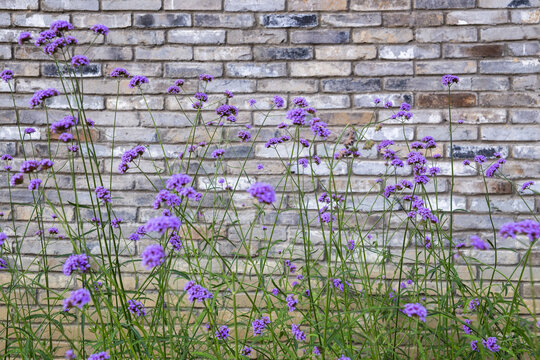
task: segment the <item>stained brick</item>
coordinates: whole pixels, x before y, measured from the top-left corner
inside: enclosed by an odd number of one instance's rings
[[[488,74],[517,73],[536,73],[540,72],[540,60],[536,59],[518,59],[514,60],[486,60],[480,61],[480,72]]]
[[[452,121],[463,120],[465,124],[483,124],[487,123],[491,124],[496,123],[506,123],[506,111],[503,109],[483,109],[452,109]],[[448,114],[445,111],[445,120],[447,121]]]
[[[225,11],[275,11],[280,11],[285,9],[285,0],[274,0],[270,1],[264,0],[225,0]]]
[[[440,50],[438,45],[429,45],[384,45],[379,47],[379,58],[383,59],[398,60],[425,59],[438,58],[440,55]]]
[[[536,42],[512,42],[507,44],[508,50],[509,55],[518,56],[536,56],[540,55],[540,44],[537,40]]]
[[[383,1],[375,0],[351,0],[351,10],[358,11],[380,11],[403,10],[409,10],[411,6],[411,0],[387,0]]]
[[[497,10],[491,11],[479,10],[474,11],[454,11],[447,13],[446,18],[446,23],[450,25],[472,25],[485,24],[489,25],[494,24],[499,24],[508,22],[508,16],[506,10]]]
[[[412,62],[386,61],[384,62],[361,62],[357,64],[354,68],[354,74],[359,76],[363,76],[368,73],[371,76],[401,75],[413,75],[413,66]]]
[[[196,30],[181,29],[177,30],[169,30],[167,37],[168,41],[172,43],[197,44],[220,44],[225,42],[225,30]]]
[[[0,26],[8,26],[11,24],[11,20],[10,15],[9,13],[0,13]]]
[[[443,44],[443,51],[444,57],[449,58],[474,57],[502,57],[504,52],[504,44],[458,44]]]
[[[415,0],[415,9],[439,9],[460,8],[475,8],[475,0]]]
[[[317,46],[315,49],[315,57],[319,60],[359,60],[372,59],[376,57],[377,51],[376,47],[372,45],[342,45],[338,47],[334,46],[328,46],[324,45],[322,46]]]
[[[262,30],[229,30],[227,36],[227,43],[232,44],[247,44],[251,43],[262,44],[277,44],[284,43],[287,39],[287,32],[284,30],[271,30],[266,29]]]
[[[481,93],[480,96],[479,104],[483,106],[504,107],[515,107],[519,106],[530,107],[539,106],[539,95],[534,93],[491,93]]]
[[[381,90],[381,79],[354,79],[348,78],[346,79],[326,79],[321,82],[322,86],[322,90],[326,92],[364,92],[377,91]]]
[[[157,45],[165,43],[165,33],[161,31],[143,31],[121,30],[111,30],[107,36],[107,42],[114,45]]]
[[[172,78],[183,77],[181,78],[197,77],[201,74],[206,73],[218,77],[222,76],[223,72],[222,65],[213,63],[191,62],[185,63],[166,63],[164,68],[165,76]]]
[[[154,14],[154,13],[146,13],[142,14],[134,14],[134,24],[136,27],[151,28],[176,27],[182,27],[191,26],[191,18],[189,14],[181,13]]]
[[[511,23],[526,24],[535,24],[540,22],[540,11],[537,9],[526,9],[522,10],[514,10],[510,12],[511,18]]]
[[[316,76],[320,77],[331,76],[346,76],[350,75],[351,71],[351,66],[350,62],[321,62],[311,61],[309,62],[295,62],[289,64],[291,76],[302,77],[312,77]]]
[[[413,33],[411,29],[397,29],[375,28],[370,29],[361,29],[353,30],[353,42],[358,43],[404,43],[409,42],[413,40]]]
[[[226,65],[227,73],[229,76],[238,77],[253,77],[257,78],[272,77],[279,77],[286,76],[286,63],[269,63],[265,64],[251,63],[230,63]]]
[[[261,25],[270,28],[305,28],[314,27],[318,25],[317,14],[268,14],[266,15],[260,15],[260,21]]]
[[[251,14],[194,14],[194,26],[201,27],[209,27],[232,28],[245,28],[253,26],[255,22],[254,16]]]
[[[382,19],[380,14],[376,13],[369,13],[365,14],[361,13],[350,13],[348,14],[322,14],[321,20],[322,24],[325,24],[336,27],[359,27],[376,26],[382,24]]]
[[[519,8],[535,6],[540,6],[540,2],[537,0],[478,0],[478,7],[483,8]]]
[[[312,93],[318,91],[318,81],[313,79],[262,79],[257,81],[257,91],[270,92],[289,92],[301,94],[302,93]]]
[[[334,11],[347,10],[347,0],[288,0],[288,10],[297,11]]]
[[[429,77],[420,77],[400,77],[386,78],[384,81],[384,86],[385,90],[398,90],[396,91],[405,90],[427,91],[431,90],[436,91],[442,89],[439,78]]]
[[[165,10],[222,10],[222,0],[164,0],[164,6]]]
[[[368,108],[377,106],[373,103],[375,98],[380,98],[383,103],[389,101],[395,104],[400,104],[404,102],[411,104],[413,104],[413,98],[412,94],[404,93],[397,94],[393,93],[392,94],[386,93],[377,93],[377,95],[366,94],[360,95],[354,95],[353,98],[354,107]]]
[[[453,154],[454,158],[459,159],[473,159],[477,155],[482,155],[486,157],[491,159],[496,158],[495,153],[500,153],[504,158],[508,157],[509,152],[507,147],[503,146],[491,145],[453,145]],[[449,158],[450,154],[448,149],[447,155]]]
[[[313,47],[254,47],[254,55],[256,60],[305,60],[313,58]]]
[[[517,76],[512,79],[512,81],[513,89],[518,91],[523,90],[529,90],[533,91],[539,89],[540,87],[540,78],[536,75],[529,75],[527,76]]]
[[[448,108],[448,94],[418,94],[416,97],[416,105],[421,108]],[[476,98],[475,94],[465,93],[457,93],[455,92],[451,94],[450,100],[453,107],[471,107],[476,105]]]
[[[88,51],[87,56],[93,60],[131,60],[133,56],[133,52],[131,48],[125,47],[118,47],[108,46],[106,47],[93,47]]]
[[[74,70],[77,76],[88,77],[96,77],[101,76],[101,64],[89,64],[91,65],[83,66],[79,67]],[[44,64],[42,67],[42,75],[50,77],[59,77],[58,70],[55,64]],[[62,73],[66,73],[70,70],[64,66],[61,66],[60,69]]]
[[[334,43],[332,44],[349,43],[350,35],[348,31],[338,30],[311,30],[307,31],[293,31],[291,34],[291,43],[308,44],[315,44]]]

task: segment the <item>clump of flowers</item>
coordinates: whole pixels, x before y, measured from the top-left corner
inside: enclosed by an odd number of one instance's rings
[[[402,312],[409,317],[417,317],[420,321],[424,322],[426,321],[427,311],[425,307],[419,303],[409,303],[404,305]]]
[[[247,190],[250,195],[255,198],[261,203],[268,204],[272,204],[275,200],[275,192],[273,187],[269,184],[261,182],[259,182],[251,185],[249,189]]]
[[[75,307],[82,309],[84,305],[90,302],[91,298],[90,292],[87,289],[84,288],[73,291],[68,298],[64,299],[63,304],[63,310],[67,312],[72,308]]]
[[[165,262],[166,255],[162,246],[158,244],[152,244],[147,246],[141,254],[142,264],[144,266],[148,269],[151,269],[155,267],[159,266]]]

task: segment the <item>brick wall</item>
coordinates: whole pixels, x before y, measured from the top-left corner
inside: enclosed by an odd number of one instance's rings
[[[348,124],[366,124],[374,110],[379,120],[387,117],[392,111],[374,109],[373,98],[411,103],[415,114],[404,130],[409,141],[431,134],[439,143],[443,174],[448,176],[447,98],[439,76],[448,73],[460,76],[461,81],[453,93],[453,119],[464,119],[454,135],[456,159],[472,158],[476,153],[492,157],[495,151],[508,158],[504,172],[520,183],[526,180],[540,181],[539,53],[540,17],[539,0],[143,0],[0,0],[0,66],[14,69],[16,97],[23,123],[36,127],[36,149],[43,152],[46,148],[43,112],[28,109],[27,102],[33,92],[44,87],[59,87],[56,70],[37,47],[17,45],[14,40],[21,31],[36,33],[58,19],[69,20],[80,30],[100,22],[112,29],[104,41],[101,36],[88,54],[94,63],[84,71],[87,115],[96,121],[94,136],[98,153],[106,157],[110,153],[116,86],[107,76],[117,65],[150,78],[146,91],[150,108],[154,111],[166,151],[178,154],[178,145],[187,140],[187,123],[178,115],[176,102],[163,94],[175,78],[185,78],[188,91],[195,92],[199,73],[210,73],[216,77],[209,88],[210,97],[215,97],[227,88],[236,94],[231,103],[241,108],[239,123],[259,124],[262,119],[247,106],[248,99],[257,99],[259,107],[266,107],[275,93],[289,98],[303,94],[319,111],[320,117],[336,130]],[[123,81],[118,105],[120,110],[115,147],[118,154],[138,143],[156,145],[156,136],[142,100]],[[459,232],[488,231],[491,227],[484,201],[484,185],[476,171],[457,165],[456,206],[470,209],[477,215],[457,215],[456,227]],[[116,210],[129,226],[149,219],[154,192],[138,175],[126,174],[113,183],[113,190],[117,191]],[[488,181],[496,226],[530,212],[510,186],[499,180]],[[8,87],[2,82],[0,89],[0,153],[8,152],[20,158],[21,154],[14,142],[18,138]],[[366,150],[353,168],[359,193],[367,192],[381,171],[383,162],[374,150]],[[259,143],[247,167],[255,172],[255,163],[265,164],[265,177],[271,180],[282,175],[273,155]],[[389,123],[378,133],[367,133],[375,140],[387,138],[403,143],[401,125]],[[57,119],[65,114],[66,102],[55,98],[50,116]],[[540,210],[540,199],[525,194],[528,205],[535,211]],[[87,31],[77,30],[76,35],[83,45],[93,40]],[[231,157],[244,155],[246,148],[239,145],[230,148]],[[14,216],[21,222],[31,215],[21,207]],[[438,189],[448,193],[448,178],[442,177]],[[73,180],[67,178],[60,184],[68,194]],[[283,237],[294,236],[284,220]],[[153,167],[144,161],[140,164],[152,177]],[[30,200],[28,192],[15,193],[17,199]],[[518,258],[509,258],[509,265],[516,263]],[[269,130],[282,119],[270,122]],[[111,164],[104,160],[104,173]],[[231,137],[225,129],[220,137]],[[5,173],[0,185],[5,189]]]

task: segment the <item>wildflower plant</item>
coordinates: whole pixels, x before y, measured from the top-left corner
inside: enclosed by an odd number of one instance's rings
[[[197,81],[178,79],[163,91],[178,107],[178,118],[188,124],[184,143],[171,145],[160,126],[160,114],[152,112],[146,90],[153,80],[118,67],[109,74],[111,86],[116,85],[116,98],[107,156],[93,134],[103,126],[103,119],[89,119],[80,68],[91,64],[87,52],[70,33],[75,28],[67,21],[56,21],[35,39],[28,33],[21,33],[17,42],[40,48],[57,69],[61,87],[36,91],[28,107],[42,109],[42,122],[32,131],[25,131],[12,86],[17,77],[7,68],[0,76],[11,92],[20,138],[17,160],[7,153],[1,157],[7,180],[3,193],[9,199],[8,216],[2,218],[0,237],[1,305],[6,317],[0,324],[2,348],[8,358],[51,359],[59,356],[81,359],[240,359],[252,356],[263,359],[328,359],[483,358],[494,355],[504,359],[540,356],[536,311],[519,290],[526,285],[534,290],[532,255],[540,236],[540,223],[533,209],[528,217],[500,225],[493,220],[488,183],[491,177],[509,183],[526,206],[531,206],[523,194],[534,193],[532,181],[515,185],[506,174],[502,155],[491,161],[481,154],[463,163],[482,179],[490,220],[489,230],[480,234],[459,233],[456,216],[464,210],[456,208],[453,198],[457,165],[452,150],[446,158],[440,154],[438,140],[430,136],[410,142],[407,137],[374,141],[374,133],[391,123],[404,129],[414,116],[413,106],[374,99],[374,105],[392,110],[394,115],[362,125],[340,128],[322,120],[306,98],[296,96],[289,100],[278,95],[269,98],[270,108],[264,111],[253,98],[247,104],[260,118],[258,125],[246,124],[230,90],[215,95],[212,74],[201,74]],[[127,86],[145,106],[156,142],[121,144],[116,140],[121,87]],[[378,179],[370,182],[368,191],[358,193],[353,175],[364,165],[363,152],[373,150],[386,164]],[[151,193],[135,200],[144,209],[137,217],[132,203],[126,211],[120,183],[136,176],[137,186]],[[455,125],[451,117],[451,89],[460,85],[458,76],[444,75],[441,82],[448,92],[449,148],[453,150]],[[521,253],[511,270],[499,268],[500,252]],[[61,117],[50,108],[51,98],[64,98],[68,106]],[[275,161],[267,165],[251,159],[255,151],[271,155]],[[95,38],[109,34],[106,25],[91,26]],[[23,206],[31,214],[23,225],[15,215]],[[35,259],[24,256],[27,247],[38,248]],[[449,181],[448,196],[437,191]],[[268,125],[277,116],[279,125]]]

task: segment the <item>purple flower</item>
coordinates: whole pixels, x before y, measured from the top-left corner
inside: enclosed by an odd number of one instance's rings
[[[40,164],[39,161],[35,160],[27,160],[22,163],[20,167],[20,172],[23,173],[28,173],[33,172],[33,171],[38,169]]]
[[[91,300],[90,292],[87,289],[83,288],[74,291],[70,294],[69,298],[63,299],[63,311],[69,311],[72,307],[77,307],[80,309]]]
[[[464,160],[463,161],[463,165],[466,166],[470,165],[470,161],[466,159]]]
[[[479,237],[474,235],[472,236],[471,237],[471,245],[475,248],[479,250],[487,250],[489,247],[490,246]]]
[[[233,117],[237,115],[238,113],[238,109],[236,106],[225,104],[219,106],[216,110],[216,112],[219,116],[221,118],[227,117],[229,121],[228,117],[233,116]],[[232,122],[233,122],[237,121],[236,120],[235,118]]]
[[[90,265],[86,254],[82,254],[78,255],[71,255],[66,261],[63,266],[63,271],[64,275],[69,276],[75,271],[77,270],[81,273],[87,273],[90,269]]]
[[[242,355],[247,356],[248,356],[252,353],[253,349],[253,348],[246,345],[241,351]]]
[[[88,360],[105,360],[110,359],[110,355],[109,355],[105,352],[99,352],[101,353],[96,353],[89,356]]]
[[[67,142],[71,141],[74,138],[72,134],[70,133],[62,133],[58,138],[60,141]]]
[[[308,103],[306,99],[302,97],[295,97],[293,100],[293,102],[296,106],[301,107],[307,107],[308,105]]]
[[[54,162],[49,159],[44,159],[40,161],[39,166],[39,171],[45,170],[51,168],[54,164]]]
[[[109,32],[109,30],[107,26],[100,24],[95,24],[89,29],[92,31],[97,34],[100,34],[106,36]]]
[[[482,155],[476,155],[474,159],[475,162],[480,163],[484,163],[486,161],[486,157]]]
[[[256,103],[257,101],[254,99],[250,99],[248,102],[250,107],[253,107]]]
[[[185,174],[173,174],[171,178],[167,180],[166,184],[166,188],[170,190],[176,190],[177,192],[181,192],[181,191],[184,186],[192,181],[191,177]]]
[[[467,326],[470,325],[472,321],[470,319],[466,319],[464,320],[465,324],[463,326],[463,330],[465,334],[470,335],[472,334],[472,330]]]
[[[139,317],[147,316],[146,315],[146,311],[142,303],[138,301],[131,299],[129,300],[128,301],[128,310],[133,314]]]
[[[458,83],[459,82],[459,78],[456,76],[447,74],[442,76],[441,81],[443,86],[450,86],[454,83]]]
[[[478,349],[477,340],[472,340],[470,343],[471,350],[474,351],[478,351]]]
[[[177,230],[182,224],[179,218],[172,216],[161,216],[155,218],[149,219],[145,225],[145,230],[148,232],[154,231],[163,234],[169,229],[173,230]]]
[[[293,121],[291,122],[296,125],[304,125],[306,116],[307,116],[307,112],[304,109],[300,108],[295,108],[290,110],[289,110],[286,115],[287,120],[288,119]]]
[[[196,94],[195,92],[194,98],[201,101],[202,102],[206,102],[208,100],[208,96],[205,93],[201,92],[197,92]]]
[[[379,98],[375,98],[374,101],[375,104],[377,104],[381,103],[381,99]]]
[[[530,242],[534,241],[540,237],[540,223],[533,220],[523,220],[523,221],[512,223],[507,223],[502,226],[499,233],[505,238],[511,237],[515,239],[517,234],[528,235]]]
[[[304,332],[302,331],[298,325],[294,324],[293,323],[291,327],[292,329],[292,333],[295,337],[297,341],[304,341],[306,340],[306,336]]]
[[[147,246],[141,254],[142,261],[142,265],[149,269],[149,270],[154,267],[161,265],[165,260],[166,256],[164,250],[161,245],[157,244],[152,244]]]
[[[499,159],[499,160],[488,167],[485,172],[485,176],[490,178],[494,176],[496,171],[500,168],[500,166],[506,162],[506,160],[504,159]]]
[[[252,323],[253,333],[254,336],[262,336],[264,330],[269,323],[270,325],[270,320],[268,316],[263,316],[259,319],[255,319]]]
[[[497,338],[495,337],[489,337],[487,340],[483,339],[482,342],[483,346],[487,349],[492,352],[497,352],[501,349],[500,348],[497,344]]]
[[[132,88],[138,87],[145,83],[147,83],[149,82],[147,77],[139,75],[134,75],[136,76],[133,76],[128,85],[131,89]]]
[[[74,55],[71,61],[72,66],[75,67],[85,66],[90,64],[90,63],[89,59],[85,56],[79,55]]]
[[[431,176],[433,177],[440,173],[440,168],[438,167],[431,167],[429,170],[430,177]]]
[[[230,331],[228,327],[225,325],[223,325],[216,331],[215,336],[217,339],[226,340],[229,336]]]
[[[274,296],[278,296],[279,294],[279,290],[277,288],[273,288],[272,291],[271,291]]]
[[[0,246],[4,244],[2,243],[6,242],[4,241],[7,240],[7,235],[5,233],[1,232],[0,233]]]
[[[525,190],[530,188],[531,186],[535,184],[533,181],[526,181],[528,182],[524,182],[521,187],[520,191],[525,191]]]
[[[54,122],[50,125],[50,130],[54,133],[59,133],[67,131],[76,124],[78,123],[78,119],[77,118],[70,115],[67,115],[61,120]]]
[[[31,108],[35,108],[43,104],[43,101],[54,96],[58,96],[60,94],[59,93],[56,89],[50,88],[49,89],[41,90],[36,91],[33,96],[30,100],[29,103]]]
[[[227,90],[226,91],[225,89],[224,94],[227,98],[233,98],[234,96],[234,95],[231,91]]]
[[[8,268],[8,264],[4,259],[0,258],[0,270],[2,269],[6,269]]]
[[[122,218],[116,218],[112,220],[111,221],[110,223],[113,228],[119,228],[120,223],[124,222]]]
[[[29,41],[33,38],[32,37],[31,33],[27,32],[21,32],[18,38],[18,44],[21,45],[25,42]]]
[[[212,76],[208,74],[201,74],[199,77],[199,78],[201,81],[210,82],[213,80],[213,76]]]
[[[260,203],[271,204],[275,201],[275,192],[272,186],[266,183],[259,182],[251,185],[247,190],[251,196],[257,199]]]
[[[6,82],[6,83],[13,79],[13,73],[12,71],[8,69],[4,69],[0,74],[0,78]]]
[[[73,350],[72,349],[68,349],[70,350],[67,350],[64,356],[65,356],[65,359],[76,359],[76,356]]]
[[[468,306],[471,311],[475,311],[478,307],[480,303],[478,298],[476,298],[470,301]]]
[[[295,311],[295,307],[298,303],[298,300],[294,298],[294,295],[292,294],[288,294],[286,298],[286,302],[289,309],[289,312],[291,312]]]
[[[105,203],[109,203],[111,202],[110,191],[106,189],[106,188],[102,186],[98,186],[95,190],[96,195],[98,199],[103,201]]]
[[[170,86],[167,91],[170,94],[179,94],[181,90],[180,89],[178,86]]]
[[[343,282],[339,279],[335,278],[334,280],[333,278],[331,285],[335,288],[341,291],[342,293],[344,290],[344,286]]]
[[[67,21],[62,20],[58,20],[51,23],[50,28],[50,30],[58,32],[65,31],[74,30],[74,26],[72,24]]]
[[[36,132],[37,131],[33,128],[29,127],[30,128],[25,128],[24,133],[27,134],[31,134]]]
[[[34,179],[30,180],[28,188],[28,190],[33,191],[38,189],[42,182],[41,180],[36,178],[37,179]]]
[[[184,289],[187,293],[188,297],[188,300],[193,303],[196,300],[200,302],[204,301],[205,299],[209,299],[213,298],[213,294],[207,290],[207,289],[191,280],[191,281],[187,282],[184,288]]]
[[[338,360],[350,360],[352,359],[348,357],[343,354],[342,355]]]
[[[424,306],[418,303],[409,303],[404,305],[403,313],[409,317],[418,317],[421,321],[425,322],[426,321],[427,311]]]
[[[217,149],[213,151],[211,155],[213,157],[211,158],[215,158],[222,157],[224,155],[225,151],[224,149]]]
[[[387,101],[386,103],[385,101],[384,107],[388,109],[389,108],[393,106],[393,103],[391,101]]]
[[[77,145],[70,145],[72,146],[68,146],[68,151],[74,153],[78,152],[79,150],[79,146]]]
[[[284,105],[284,99],[277,95],[275,95],[273,99],[274,105],[275,103],[276,108],[282,108]]]
[[[131,76],[131,75],[126,69],[122,68],[116,68],[112,70],[110,74],[110,77],[115,78],[127,78]]]

